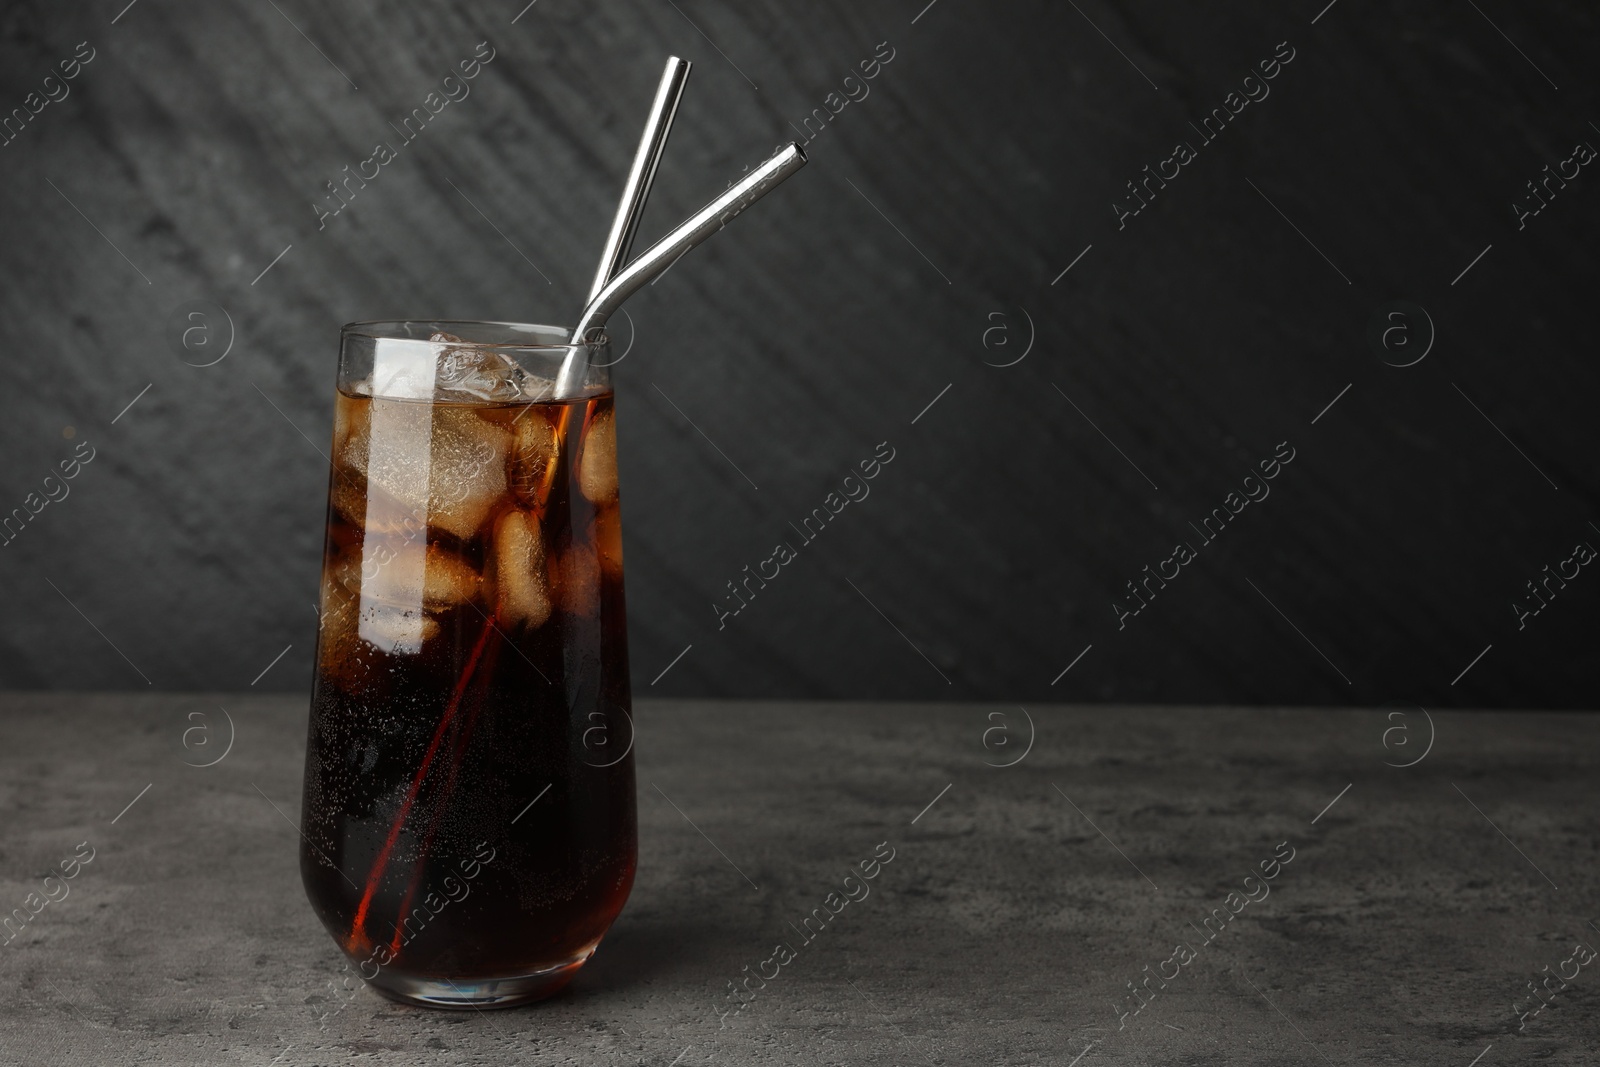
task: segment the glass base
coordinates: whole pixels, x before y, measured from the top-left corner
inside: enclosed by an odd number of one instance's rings
[[[558,993],[588,960],[595,950],[591,947],[582,956],[564,964],[529,974],[489,979],[446,979],[400,975],[383,971],[369,984],[373,990],[396,1002],[439,1009],[470,1010],[509,1008],[536,1002]]]

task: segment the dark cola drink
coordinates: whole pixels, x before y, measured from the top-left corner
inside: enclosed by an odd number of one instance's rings
[[[440,1006],[508,1006],[553,994],[588,960],[629,895],[635,869],[636,826],[613,399],[608,389],[557,401],[510,356],[437,332],[427,340],[377,338],[370,359],[344,358],[370,375],[355,382],[343,367],[335,422],[317,663],[309,726],[301,867],[310,902],[363,979],[393,998]]]

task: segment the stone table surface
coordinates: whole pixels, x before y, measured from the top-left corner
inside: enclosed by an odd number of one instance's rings
[[[94,854],[1,951],[0,1062],[7,1064],[649,1064],[1337,1064],[1596,1063],[1600,968],[1573,945],[1600,946],[1600,837],[1596,833],[1600,716],[1582,714],[1198,708],[644,702],[637,711],[641,854],[631,901],[598,953],[565,994],[536,1007],[496,1012],[433,1012],[339,991],[341,957],[305,903],[296,861],[306,701],[277,695],[0,695],[0,907],[22,909],[64,859]],[[727,994],[837,888],[853,863],[893,849],[865,898],[849,904],[772,979],[731,1001]],[[1543,997],[1533,1001],[1529,983],[1559,972]],[[1245,882],[1266,861],[1275,879]]]

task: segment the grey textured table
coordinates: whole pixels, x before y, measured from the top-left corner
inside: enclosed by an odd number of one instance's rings
[[[1029,707],[1035,734],[1018,707],[648,703],[639,708],[641,867],[630,905],[568,993],[537,1007],[498,1013],[434,1013],[338,990],[340,957],[303,900],[295,858],[305,701],[285,696],[10,695],[0,698],[3,907],[19,909],[86,840],[94,855],[0,952],[6,990],[0,1052],[4,1064],[679,1064],[1411,1064],[1594,1063],[1600,965],[1570,963],[1575,939],[1597,946],[1595,796],[1600,717],[1575,714],[1497,714],[1346,711]],[[792,929],[885,841],[894,859],[808,944]],[[798,946],[792,959],[735,1014],[727,985],[759,967],[780,940]],[[1518,1030],[1533,979],[1580,971]],[[1265,860],[1275,879],[1244,882]],[[1157,991],[1135,1002],[1127,983]]]

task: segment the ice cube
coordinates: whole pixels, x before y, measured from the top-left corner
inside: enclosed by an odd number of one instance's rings
[[[357,613],[359,609],[359,590],[351,588],[345,580],[345,575],[341,565],[343,553],[333,561],[324,566],[321,601],[319,615],[319,627],[325,641],[346,630],[354,632]]]
[[[324,569],[323,590],[320,615],[318,655],[318,670],[321,677],[334,679],[344,690],[354,691],[366,676],[370,665],[363,654],[370,651],[370,646],[364,647],[358,635],[359,599],[334,578],[333,566]]]
[[[364,476],[370,431],[371,401],[366,399],[354,399],[339,393],[336,400],[333,439],[333,453],[335,470],[348,466],[344,458],[360,456],[362,465],[356,473]]]
[[[369,415],[364,432],[352,432],[343,442],[335,459],[340,465],[372,483],[385,487],[393,496],[411,503],[426,503],[429,446],[431,437],[431,409],[427,405],[375,399],[369,406]],[[376,429],[377,445],[372,443]]]
[[[530,409],[524,412],[516,421],[514,442],[512,446],[509,478],[511,487],[523,504],[534,509],[542,508],[547,498],[559,449],[555,429],[542,412]]]
[[[333,506],[344,517],[362,530],[364,538],[380,538],[421,537],[426,531],[426,521],[419,513],[405,507],[390,495],[354,473],[336,469],[331,492]]]
[[[367,510],[367,488],[364,479],[336,466],[334,471],[330,493],[330,500],[335,510],[350,522],[359,526],[363,524]]]
[[[462,408],[439,405],[434,411],[428,505],[428,521],[463,538],[470,538],[506,490],[505,461],[511,436],[503,429]]]
[[[601,566],[613,579],[620,579],[623,569],[623,550],[620,519],[616,504],[602,509],[597,513],[595,521],[595,542]]]
[[[440,628],[439,623],[419,610],[405,610],[379,602],[363,603],[359,618],[359,637],[380,651],[395,655],[413,655],[419,653],[424,643],[438,634]]]
[[[471,538],[506,488],[505,459],[512,435],[466,408],[448,404],[429,405],[406,401],[372,400],[369,431],[366,436],[352,433],[338,459],[345,466],[366,476],[369,488],[377,486],[397,503],[399,511],[464,539]]]
[[[335,455],[341,452],[353,435],[366,436],[369,429],[370,401],[362,398],[348,396],[341,392],[336,392],[333,439]]]
[[[542,376],[529,372],[524,372],[524,376],[519,383],[523,393],[523,399],[531,403],[549,401],[554,395],[557,382],[555,378]]]
[[[568,545],[560,555],[555,575],[557,599],[563,611],[569,614],[584,617],[595,617],[599,611],[600,577],[600,564],[594,549],[587,542],[579,541]]]
[[[425,642],[439,633],[439,624],[419,611],[410,611],[378,601],[363,602],[357,589],[351,587],[341,559],[325,568],[318,654],[320,672],[350,693],[360,691],[383,681],[389,676],[377,654],[416,654]]]
[[[548,586],[546,558],[537,516],[519,511],[510,511],[496,521],[493,533],[493,577],[497,592],[499,617],[508,625],[526,624],[535,628],[548,620],[552,607]]]
[[[435,331],[425,343],[405,338],[376,338],[373,347],[373,372],[347,387],[358,396],[397,399],[490,402],[538,401],[551,397],[556,381],[529,373],[514,360],[496,348],[476,345],[448,332]]]
[[[482,579],[473,567],[456,554],[435,544],[425,544],[422,536],[377,537],[370,534],[360,546],[352,546],[341,553],[332,568],[337,581],[350,590],[359,592],[364,608],[374,600],[405,611],[441,611],[464,603],[472,598],[482,584]]]
[[[611,409],[606,409],[595,417],[588,428],[580,464],[580,488],[585,497],[598,505],[617,499],[618,483],[616,462],[617,452],[615,426]]]
[[[516,362],[495,349],[478,347],[452,347],[468,345],[463,339],[444,332],[435,332],[429,340],[440,346],[437,352],[437,373],[434,385],[436,397],[488,401],[514,401],[525,397],[524,384],[529,383],[529,376]]]
[[[439,356],[442,351],[442,346],[401,339],[377,338],[373,347],[373,369],[364,391],[371,397],[393,399],[430,400],[434,398]]]
[[[353,525],[386,531],[406,517],[406,511],[393,497],[367,482],[366,471],[371,429],[371,401],[357,400],[340,394],[337,401],[334,431],[334,462],[330,499],[335,510]]]
[[[435,611],[465,603],[475,595],[482,583],[482,579],[473,567],[454,553],[430,543],[426,549],[422,600],[425,608]]]

